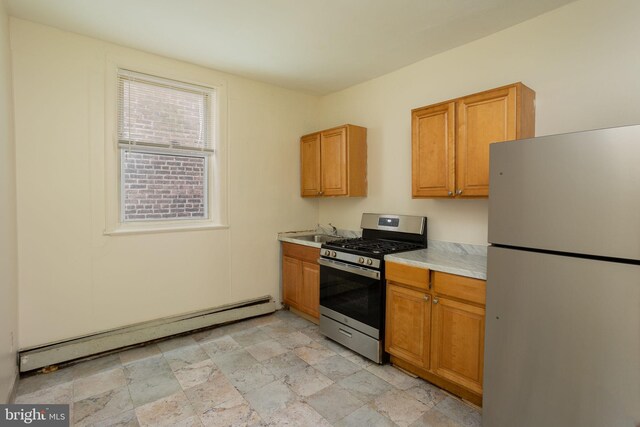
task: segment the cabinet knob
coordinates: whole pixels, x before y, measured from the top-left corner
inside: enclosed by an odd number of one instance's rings
[[[439,300],[438,298],[434,298],[433,300],[433,304],[438,304]]]
[[[323,191],[319,191],[318,193],[319,195],[323,195]]]
[[[461,195],[463,192],[463,190],[462,189],[458,189],[456,193],[457,195]]]
[[[430,298],[430,297],[429,295],[425,295],[424,298],[424,300],[428,302]]]
[[[452,191],[448,191],[448,196],[452,196],[453,194],[453,192]]]

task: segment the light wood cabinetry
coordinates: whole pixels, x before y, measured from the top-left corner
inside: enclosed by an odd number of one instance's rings
[[[431,369],[435,374],[461,385],[479,394],[482,394],[482,381],[483,365],[485,309],[463,302],[454,300],[444,297],[434,297],[433,304],[432,323],[433,321],[432,338],[433,347]]]
[[[432,272],[432,286],[436,294],[442,296],[447,296],[456,299],[461,300],[480,305],[485,305],[486,299],[486,281],[478,279],[439,272]]]
[[[315,319],[319,319],[319,267],[317,260],[320,254],[320,250],[316,248],[282,242],[282,277],[283,299],[284,303],[297,310]]]
[[[390,283],[387,287],[387,295],[386,314],[387,324],[385,344],[385,350],[414,364],[428,369],[430,356],[431,303],[429,294],[394,285]]]
[[[321,162],[320,141],[320,133],[308,135],[301,138],[300,146],[301,154],[301,195],[304,197],[314,197],[318,195],[320,191],[321,170],[320,169]]]
[[[385,350],[391,354],[393,363],[477,404],[481,404],[483,369],[486,281],[464,277],[393,263],[386,263],[387,292],[386,315]]]
[[[413,197],[431,197],[452,196],[455,188],[455,101],[430,107],[426,107],[412,112],[412,193]]]
[[[300,290],[299,309],[316,318],[319,318],[319,286],[320,274],[319,265],[315,262],[302,261],[302,280]]]
[[[489,147],[490,143],[533,137],[535,133],[535,92],[521,83],[517,83],[468,96],[412,110],[412,194],[414,198],[449,197],[461,198],[470,197],[487,197],[489,193]]]
[[[367,195],[367,157],[366,128],[352,125],[342,126],[303,136],[300,141],[301,165],[301,197],[328,197],[337,196],[358,197]]]
[[[301,272],[301,261],[291,257],[283,255],[282,260],[283,301],[290,305],[297,306],[299,303],[302,277]]]

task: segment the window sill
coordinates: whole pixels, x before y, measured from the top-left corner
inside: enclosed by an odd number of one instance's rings
[[[163,233],[190,231],[199,231],[208,230],[229,229],[228,225],[215,224],[209,223],[191,223],[187,224],[171,223],[167,223],[163,224],[133,225],[121,226],[112,230],[106,230],[103,234],[108,236],[131,235],[140,234]]]

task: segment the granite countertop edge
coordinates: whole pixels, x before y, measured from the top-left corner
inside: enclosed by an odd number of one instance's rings
[[[318,242],[304,240],[300,239],[296,239],[296,236],[304,236],[313,235],[316,233],[313,231],[307,231],[305,232],[295,232],[281,233],[277,236],[279,241],[284,242],[307,246],[317,248],[321,248],[322,243]]]
[[[426,268],[431,270],[484,280],[486,280],[486,256],[474,254],[462,254],[445,251],[440,251],[428,248],[415,251],[386,255],[384,259],[391,262],[422,268]]]

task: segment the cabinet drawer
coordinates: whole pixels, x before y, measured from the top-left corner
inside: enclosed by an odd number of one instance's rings
[[[421,268],[390,262],[385,262],[386,271],[385,276],[387,280],[402,284],[409,285],[419,289],[426,290],[429,288],[429,270]]]
[[[301,245],[286,242],[282,242],[282,255],[306,261],[313,263],[317,263],[317,260],[320,256],[320,249],[312,247]]]
[[[438,294],[445,295],[474,303],[485,305],[486,301],[486,281],[478,279],[471,278],[440,272],[433,272],[433,282],[434,292]]]

